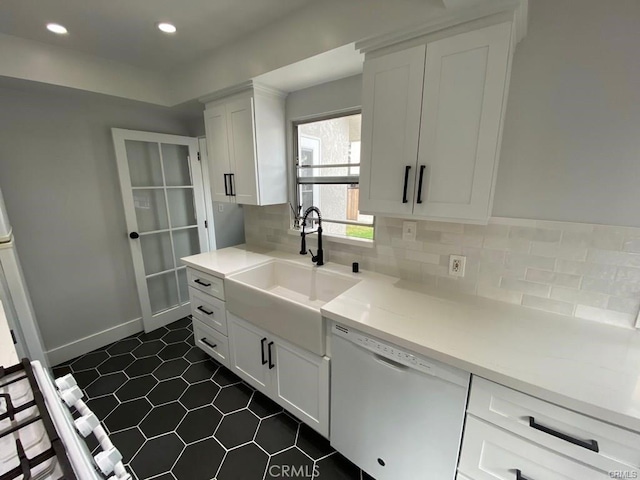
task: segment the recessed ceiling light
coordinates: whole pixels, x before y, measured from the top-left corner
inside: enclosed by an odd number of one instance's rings
[[[168,23],[164,22],[162,22],[157,25],[160,30],[165,33],[175,33],[177,29],[176,28],[173,24]]]
[[[57,34],[66,34],[68,33],[67,29],[63,26],[59,24],[54,23],[50,23],[46,25],[46,28],[50,31]]]

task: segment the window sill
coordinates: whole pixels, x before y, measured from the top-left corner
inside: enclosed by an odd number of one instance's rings
[[[323,233],[323,241],[331,243],[336,243],[360,247],[365,248],[375,248],[375,240],[364,239],[360,238],[347,237],[325,233]],[[300,236],[301,231],[291,228],[288,230],[288,234],[291,235]]]

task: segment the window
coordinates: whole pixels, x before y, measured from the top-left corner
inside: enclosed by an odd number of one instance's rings
[[[302,215],[306,209],[313,205],[317,206],[322,212],[323,229],[325,233],[350,237],[373,239],[374,231],[374,216],[361,214],[358,209],[359,189],[361,113],[308,122],[294,124],[294,140],[296,144],[294,148],[297,152],[296,173],[297,212]]]

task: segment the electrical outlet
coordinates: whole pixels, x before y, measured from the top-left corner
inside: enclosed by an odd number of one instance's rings
[[[219,203],[218,206],[218,212],[223,212],[224,210],[224,205],[223,203]]]
[[[450,255],[449,266],[449,275],[459,277],[464,277],[465,271],[466,257],[459,255]]]
[[[406,241],[416,241],[417,222],[405,221],[403,223],[402,239]]]

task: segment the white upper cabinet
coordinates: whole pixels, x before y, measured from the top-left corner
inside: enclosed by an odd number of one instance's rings
[[[365,60],[363,79],[363,134],[360,209],[364,213],[393,215],[447,221],[486,223],[490,218],[510,66],[512,22],[505,22],[447,37]]]
[[[253,205],[268,205],[287,202],[286,175],[285,126],[284,96],[255,87],[244,92],[208,103],[204,114],[206,131],[212,201]]]

